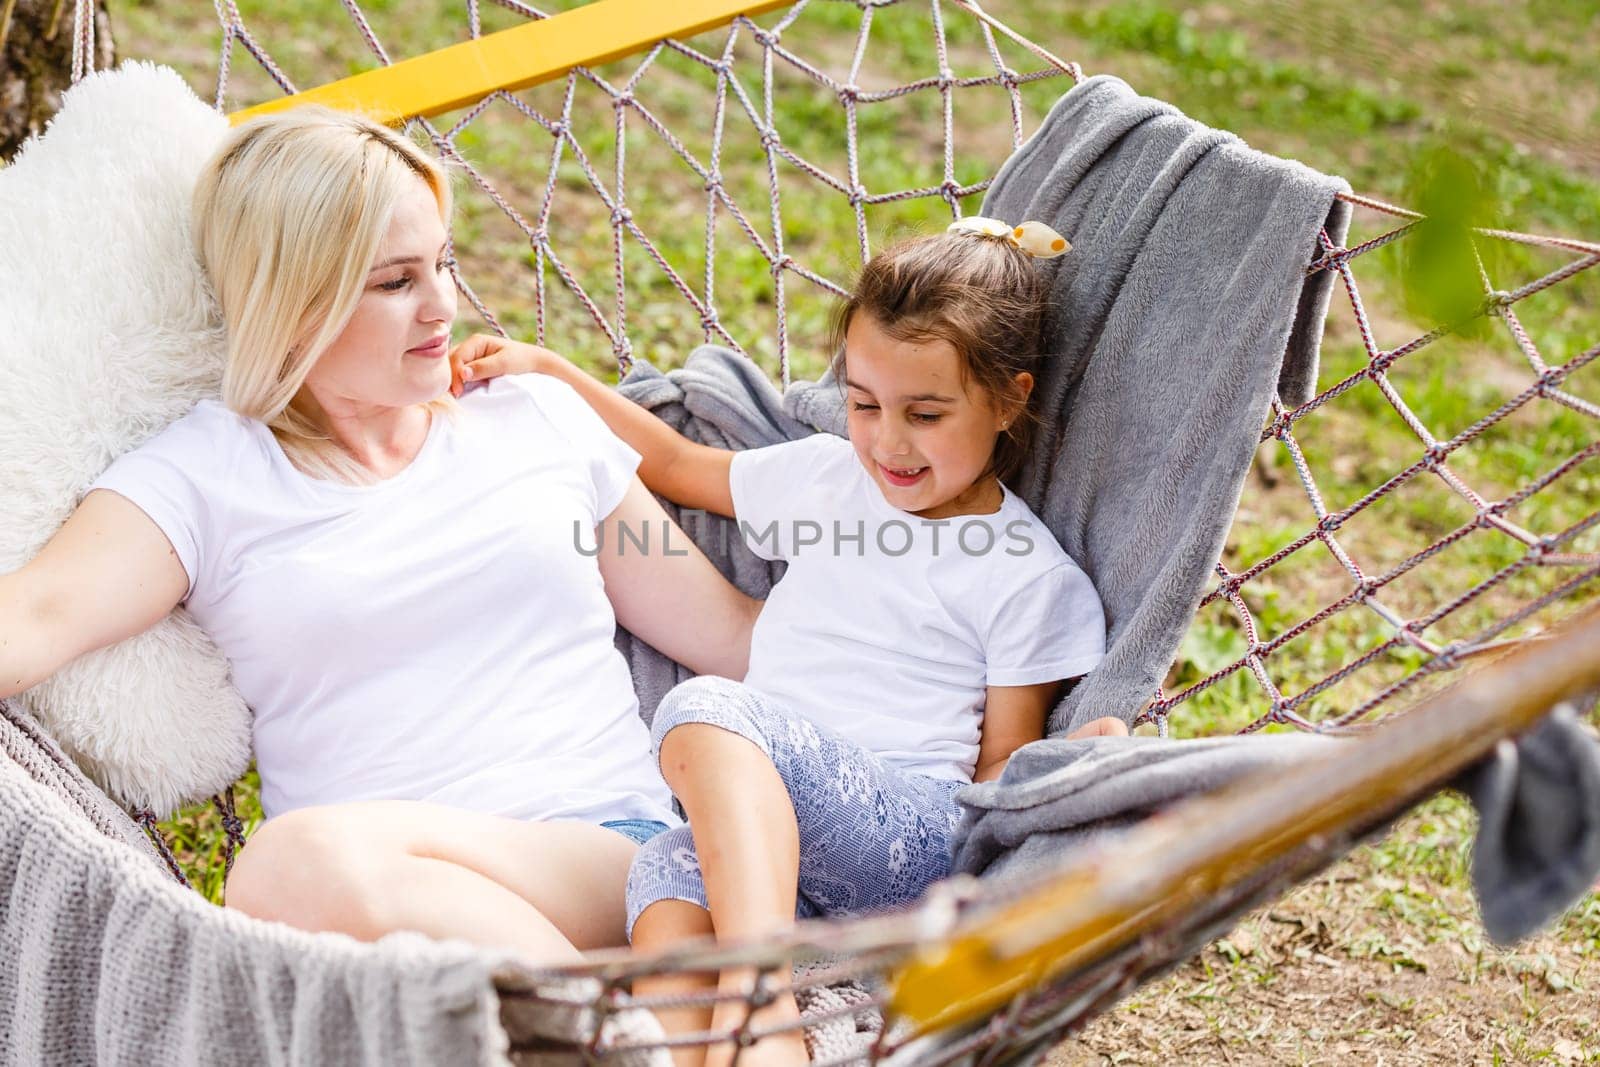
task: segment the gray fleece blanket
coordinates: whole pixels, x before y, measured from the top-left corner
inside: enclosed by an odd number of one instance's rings
[[[1328,272],[1305,278],[1321,232],[1342,244],[1350,219],[1341,181],[1251,150],[1230,134],[1206,128],[1111,77],[1095,77],[1063,96],[1032,139],[1000,170],[981,210],[1008,221],[1041,219],[1072,240],[1071,254],[1039,265],[1052,279],[1046,363],[1038,376],[1044,428],[1015,486],[1093,580],[1107,610],[1108,655],[1051,714],[1051,738],[1018,751],[1001,780],[966,790],[956,869],[1002,877],[1031,875],[1058,862],[1064,850],[1127,825],[1160,807],[1268,767],[1288,767],[1330,740],[1302,737],[1225,738],[1200,742],[1137,738],[1066,742],[1067,731],[1103,715],[1131,720],[1144,708],[1175,656],[1222,547],[1274,393],[1295,405],[1314,395],[1322,324],[1333,280]],[[1572,716],[1557,715],[1523,743],[1537,758],[1497,757],[1497,766],[1463,780],[1484,816],[1473,873],[1491,935],[1503,941],[1524,935],[1575,901],[1600,871],[1600,747]],[[748,360],[708,345],[668,376],[638,364],[620,389],[694,440],[734,449],[763,446],[817,431],[845,434],[844,396],[832,380],[795,384],[782,397]],[[690,512],[679,516],[690,534],[745,592],[762,596],[783,570],[750,554],[728,519]],[[690,673],[624,632],[620,636],[648,719],[665,691]]]

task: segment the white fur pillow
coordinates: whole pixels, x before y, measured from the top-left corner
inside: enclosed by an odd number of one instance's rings
[[[190,199],[196,175],[227,130],[227,119],[199,101],[175,71],[131,62],[117,70],[93,75],[66,94],[62,109],[41,136],[25,144],[11,165],[0,169],[0,516],[0,573],[23,567],[64,522],[94,479],[117,457],[163,429],[204,397],[218,395],[225,346],[220,317],[190,242]],[[80,658],[18,698],[92,777],[120,802],[166,812],[226,787],[247,767],[251,714],[229,680],[227,661],[182,609],[140,636]]]

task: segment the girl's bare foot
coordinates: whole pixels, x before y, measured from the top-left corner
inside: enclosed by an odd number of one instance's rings
[[[810,1061],[806,1048],[797,1005],[791,992],[785,989],[773,1002],[750,1012],[748,1002],[729,1001],[719,1004],[714,1015],[712,1031],[723,1032],[739,1028],[749,1014],[748,1030],[758,1032],[792,1024],[792,1028],[771,1034],[742,1049],[734,1042],[720,1042],[707,1050],[706,1067],[730,1067],[737,1060],[738,1067],[805,1067]],[[754,975],[746,969],[724,973],[722,989],[734,989],[747,993],[755,986]]]

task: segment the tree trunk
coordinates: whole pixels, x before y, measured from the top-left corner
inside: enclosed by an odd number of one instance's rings
[[[0,162],[10,158],[27,137],[41,130],[59,106],[62,92],[71,84],[74,0],[0,0]],[[116,60],[106,0],[93,0],[96,45],[93,66],[97,69],[107,68]]]

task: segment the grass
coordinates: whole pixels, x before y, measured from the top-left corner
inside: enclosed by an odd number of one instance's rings
[[[1600,239],[1600,92],[1591,73],[1600,31],[1585,0],[1544,0],[1512,9],[1484,0],[1336,7],[1303,0],[1239,0],[1198,7],[1166,0],[1013,1],[992,13],[1092,73],[1110,72],[1261,148],[1347,177],[1357,191],[1406,205],[1437,200],[1440,161],[1464,159],[1480,192],[1477,220],[1497,227]],[[1459,801],[1438,801],[1350,862],[1361,884],[1328,881],[1305,889],[1305,912],[1347,925],[1333,955],[1352,968],[1395,968],[1437,982],[1443,943],[1468,953],[1467,981],[1529,985],[1527,1012],[1489,1026],[1493,1059],[1569,1058],[1554,1051],[1563,1040],[1600,1057],[1595,1030],[1549,1029],[1538,1015],[1571,1003],[1549,980],[1600,954],[1600,897],[1584,901],[1547,942],[1554,970],[1529,957],[1483,951],[1463,882],[1470,816]],[[580,82],[570,111],[575,141],[555,160],[549,233],[614,334],[630,339],[634,356],[674,366],[709,333],[636,240],[623,241],[628,288],[620,308],[612,283],[610,211],[585,177],[578,150],[613,192],[619,148],[610,97]],[[545,262],[542,327],[534,311],[533,249],[495,206],[462,180],[455,236],[467,277],[513,334],[541,338],[603,375],[614,366],[612,346]],[[1440,339],[1395,364],[1387,376],[1397,396],[1442,441],[1529,386],[1534,375],[1502,321]],[[1296,423],[1295,437],[1329,509],[1348,507],[1426,449],[1372,380]],[[704,180],[632,114],[621,142],[629,201],[666,261],[697,294],[706,290]],[[1450,456],[1450,470],[1492,502],[1597,439],[1596,419],[1542,397]],[[1474,508],[1429,473],[1353,518],[1332,537],[1371,577],[1473,518]],[[860,181],[871,193],[936,184],[943,178],[940,97],[930,91],[860,109]],[[372,66],[337,5],[321,0],[240,0],[245,20],[300,85],[312,84]],[[728,212],[717,213],[712,284],[722,321],[752,356],[777,373],[775,274]],[[1140,994],[1107,1030],[1126,1036],[1143,1003],[1227,1004],[1240,984],[1270,989],[1287,973],[1304,981],[1330,947],[1302,937],[1279,955],[1215,949],[1168,985]],[[1235,573],[1291,545],[1315,520],[1287,448],[1264,446],[1222,559]],[[785,251],[843,285],[862,252],[853,211],[842,198],[785,165],[778,170]],[[555,142],[532,122],[498,104],[456,141],[532,221],[540,215]],[[211,4],[147,0],[114,9],[122,53],[173,62],[209,98],[215,32]],[[1327,544],[1313,540],[1242,591],[1264,641],[1348,593],[1354,581]],[[1480,530],[1384,589],[1382,601],[1405,619],[1424,614],[1522,557],[1523,545],[1497,530]],[[1417,243],[1408,239],[1354,262],[1365,310],[1380,348],[1394,349],[1432,326],[1415,290]],[[1309,630],[1267,661],[1274,683],[1290,697],[1395,632],[1374,610],[1356,606]],[[1563,365],[1600,342],[1600,270],[1591,270],[1514,306],[1546,363]],[[640,79],[639,99],[672,129],[696,160],[709,161],[714,74],[666,51]],[[776,123],[788,147],[842,178],[844,114],[832,94],[779,65]],[[876,9],[859,83],[870,90],[937,71],[934,41],[923,11]],[[1004,94],[978,89],[957,94],[954,178],[964,184],[992,171],[1012,145]],[[776,238],[759,135],[732,96],[721,165],[728,191],[769,247]],[[1238,613],[1220,602],[1203,610],[1165,684],[1172,693],[1238,661],[1249,647]],[[364,3],[391,52],[405,56],[464,37],[466,20],[456,6]],[[1508,516],[1535,535],[1554,535],[1591,513],[1600,494],[1600,462],[1590,460]],[[1237,729],[1261,713],[1260,685],[1238,669],[1173,712],[1175,734]],[[819,0],[785,34],[786,43],[839,78],[849,68],[858,8]],[[1389,1055],[1439,1027],[1416,1013],[1437,991],[1420,987],[1353,997],[1349,1016],[1369,1019]],[[1465,638],[1557,583],[1560,573],[1525,571],[1427,632],[1441,642]],[[830,296],[788,273],[788,355],[795,377],[816,373]],[[1302,707],[1313,720],[1346,710],[1427,658],[1405,647]],[[1366,367],[1369,358],[1342,288],[1336,290],[1322,356],[1324,388]],[[1511,290],[1572,258],[1503,241],[1477,244],[1492,286]],[[937,198],[867,208],[868,245],[943,223],[950,211]],[[215,818],[190,811],[167,825],[215,900]],[[993,71],[971,21],[950,8],[950,65],[959,76]],[[273,96],[271,84],[242,53],[235,57],[235,104]],[[1023,87],[1030,129],[1065,85],[1060,80]],[[1600,366],[1590,362],[1564,384],[1573,396],[1600,403]],[[1245,1023],[1201,1011],[1198,1032],[1236,1043]],[[759,110],[762,84],[746,40],[738,82]],[[1384,233],[1396,220],[1359,211],[1350,244]],[[564,84],[523,93],[529,105],[559,117]],[[1320,1046],[1299,1036],[1276,1044],[1285,1059],[1319,1060]],[[619,85],[639,67],[635,57],[598,72]],[[486,6],[485,30],[514,25],[515,15]],[[242,811],[258,819],[253,778],[242,785]],[[1031,70],[1037,61],[1006,45],[1009,64]],[[1593,529],[1573,549],[1600,551]],[[717,50],[722,38],[708,34],[694,44]]]
[[[1383,1062],[1390,1064],[1600,1062],[1600,1031],[1591,1012],[1595,987],[1600,980],[1600,898],[1591,897],[1547,930],[1518,945],[1504,948],[1487,941],[1475,917],[1465,870],[1473,828],[1470,809],[1451,795],[1422,804],[1386,836],[1247,918],[1167,979],[1145,985],[1050,1056],[1049,1067],[1094,1063],[1221,1062],[1244,1064]]]

